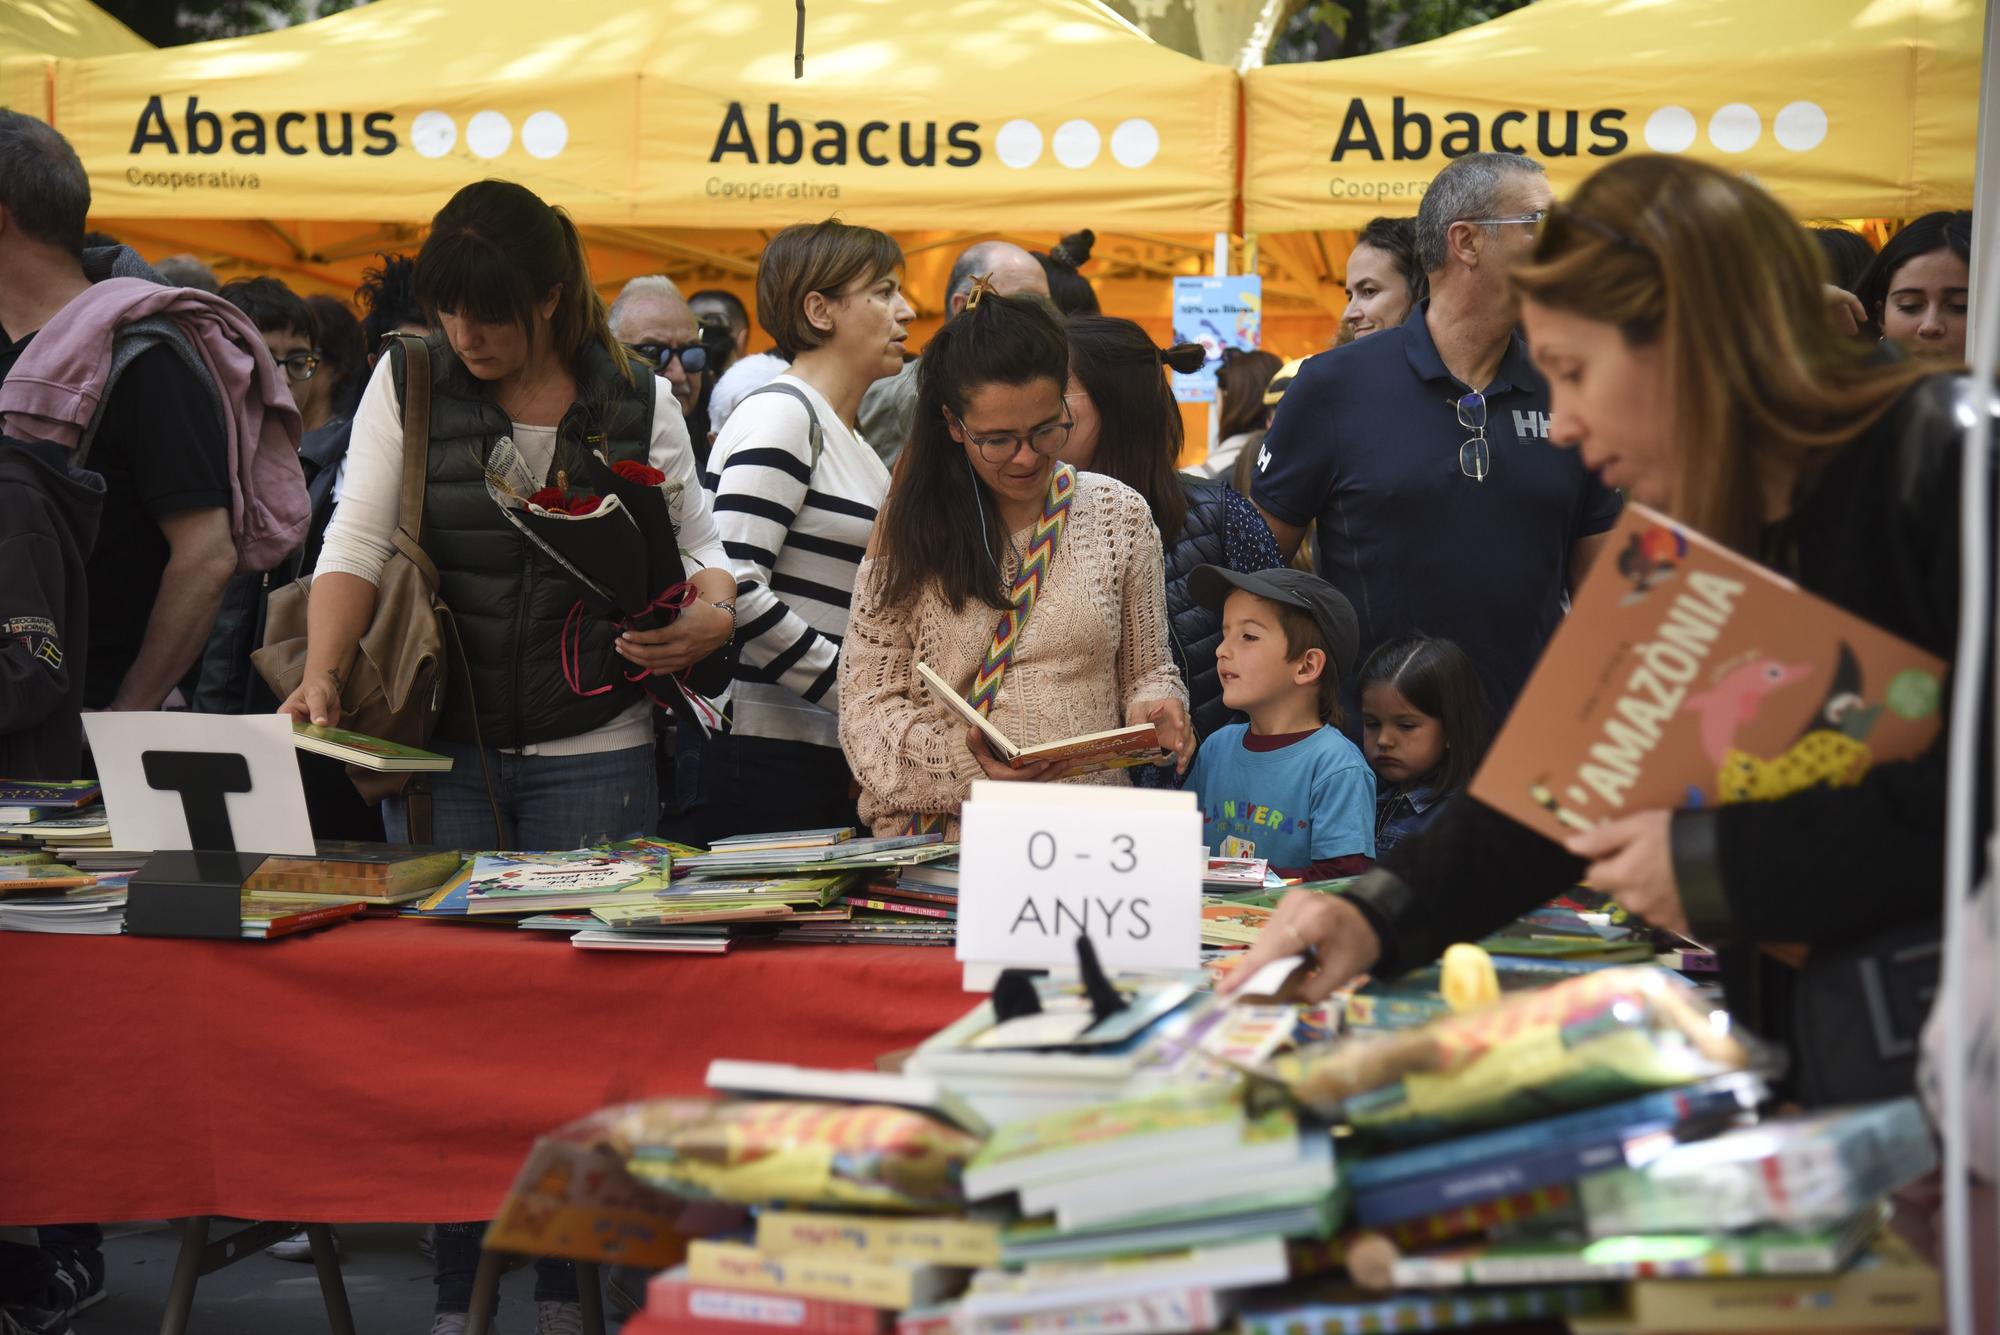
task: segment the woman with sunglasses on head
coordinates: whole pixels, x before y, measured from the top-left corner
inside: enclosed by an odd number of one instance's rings
[[[736,613],[739,660],[732,735],[703,755],[707,839],[745,832],[852,825],[857,819],[848,766],[840,748],[837,664],[859,566],[889,483],[889,471],[856,427],[861,399],[869,384],[900,371],[911,310],[900,289],[901,249],[883,232],[830,220],[787,228],[773,237],[760,260],[757,285],[758,321],[790,364],[785,372],[740,400],[717,437],[709,465],[714,507],[738,584]]]
[[[1024,747],[1150,720],[1183,770],[1195,749],[1183,684],[1168,652],[1160,538],[1144,498],[1110,476],[1078,472],[1059,461],[1073,424],[1063,396],[1070,364],[1065,333],[1043,301],[997,296],[980,285],[968,307],[932,339],[922,359],[913,431],[870,558],[861,568],[852,623],[841,656],[841,740],[862,784],[861,813],[878,835],[938,827],[955,839],[959,809],[975,779],[1053,780],[1063,775],[1045,764],[1012,769],[920,681],[918,661],[979,704],[1004,735]],[[999,664],[998,687],[974,696],[975,680]],[[1081,782],[1123,784],[1124,770],[1078,776]]]
[[[1821,258],[1813,240],[1771,197],[1736,175],[1687,159],[1642,155],[1602,169],[1552,212],[1529,262],[1515,273],[1527,336],[1552,388],[1552,442],[1575,450],[1598,476],[1859,616],[1948,660],[1957,637],[1959,378],[1878,352],[1836,331],[1825,315]],[[1739,1020],[1792,1047],[1796,1094],[1810,1104],[1907,1092],[1912,1071],[1834,1015],[1827,997],[1860,998],[1867,963],[1913,1025],[1925,1011],[1895,950],[1935,941],[1943,878],[1945,735],[1917,761],[1876,764],[1852,787],[1812,787],[1772,801],[1629,816],[1551,843],[1478,803],[1454,803],[1430,829],[1396,846],[1345,898],[1288,895],[1250,962],[1316,947],[1318,965],[1301,990],[1321,996],[1361,971],[1390,976],[1431,962],[1451,941],[1472,940],[1584,880],[1648,922],[1720,947],[1731,1008]],[[1813,954],[1803,974],[1757,952],[1764,943],[1803,943]],[[1712,313],[1726,305],[1744,317],[1718,325]]]
[[[1198,736],[1207,736],[1231,720],[1232,713],[1224,703],[1214,655],[1222,636],[1220,612],[1197,602],[1186,586],[1189,574],[1208,564],[1247,573],[1285,564],[1260,512],[1226,482],[1179,473],[1176,466],[1183,443],[1183,425],[1164,372],[1169,366],[1184,373],[1199,369],[1206,355],[1197,344],[1161,350],[1138,324],[1117,317],[1091,316],[1069,320],[1070,374],[1065,402],[1074,424],[1060,458],[1078,469],[1117,478],[1146,499],[1162,541],[1171,653],[1189,694],[1189,711]],[[1266,358],[1274,372],[1280,362],[1272,353],[1251,352],[1225,359],[1225,378],[1231,361]],[[1161,773],[1155,769],[1134,775],[1143,784]]]

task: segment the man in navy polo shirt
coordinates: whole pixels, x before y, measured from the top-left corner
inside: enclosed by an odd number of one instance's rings
[[[1518,155],[1476,152],[1456,160],[1435,177],[1420,206],[1415,233],[1432,295],[1401,324],[1308,360],[1283,398],[1260,454],[1251,494],[1287,556],[1295,552],[1308,525],[1317,520],[1317,567],[1353,604],[1360,622],[1360,662],[1381,642],[1422,633],[1454,640],[1477,666],[1494,722],[1504,718],[1566,608],[1566,593],[1580,579],[1619,513],[1620,497],[1583,468],[1576,452],[1549,445],[1549,392],[1516,330],[1517,310],[1507,271],[1528,256],[1552,195],[1540,163]],[[1358,730],[1358,692],[1344,682],[1349,732]]]

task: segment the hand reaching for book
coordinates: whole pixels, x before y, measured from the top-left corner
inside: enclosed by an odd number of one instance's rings
[[[1305,965],[1289,978],[1280,998],[1289,1001],[1318,1002],[1371,968],[1381,954],[1380,940],[1363,914],[1337,894],[1297,889],[1288,892],[1247,953],[1216,989],[1225,996],[1238,990],[1268,963],[1288,956],[1305,955]]]
[[[1609,895],[1625,910],[1653,925],[1686,936],[1690,930],[1672,859],[1671,812],[1654,811],[1605,822],[1565,840],[1567,851],[1590,862],[1585,878],[1591,889]]]

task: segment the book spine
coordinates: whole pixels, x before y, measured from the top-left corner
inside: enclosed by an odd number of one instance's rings
[[[1472,1293],[1435,1298],[1416,1296],[1404,1298],[1388,1297],[1376,1302],[1310,1304],[1296,1308],[1269,1310],[1241,1315],[1242,1335],[1374,1335],[1378,1332],[1433,1330],[1579,1314],[1605,1307],[1609,1295],[1601,1285],[1565,1285],[1542,1288],[1525,1288],[1511,1293]]]
[[[956,911],[931,904],[902,903],[874,898],[860,898],[849,895],[845,897],[845,902],[853,907],[944,919],[956,919]]]
[[[898,1310],[916,1303],[912,1273],[907,1269],[854,1258],[798,1255],[769,1255],[745,1246],[698,1241],[691,1243],[687,1260],[688,1276],[693,1282],[727,1288],[742,1288]]]
[[[1443,1212],[1406,1220],[1386,1227],[1384,1231],[1400,1248],[1417,1249],[1485,1232],[1491,1229],[1552,1213],[1570,1207],[1576,1200],[1576,1189],[1568,1184],[1557,1184]]]
[[[1009,1316],[995,1315],[970,1318],[961,1329],[961,1335],[1069,1335],[1073,1332],[1126,1332],[1130,1335],[1189,1335],[1214,1328],[1220,1315],[1215,1295],[1207,1289],[1191,1288],[1159,1292],[1141,1297],[1085,1303],[1072,1307]]]
[[[282,915],[268,920],[264,934],[266,939],[292,934],[359,915],[360,906],[352,903],[331,905],[298,913]]]
[[[771,1254],[810,1253],[849,1255],[864,1259],[969,1268],[992,1267],[1000,1263],[1000,1231],[997,1225],[954,1219],[905,1219],[842,1215],[824,1215],[768,1210],[758,1215],[756,1238],[757,1249]]]
[[[1365,1226],[1376,1226],[1445,1213],[1548,1186],[1570,1183],[1586,1175],[1625,1167],[1625,1138],[1623,1134],[1607,1139],[1584,1140],[1429,1176],[1403,1180],[1372,1189],[1354,1189],[1353,1204],[1357,1222]]]
[[[645,1316],[673,1323],[676,1330],[700,1329],[735,1333],[762,1328],[785,1329],[815,1335],[880,1335],[891,1327],[891,1317],[879,1308],[814,1298],[755,1292],[707,1285],[663,1274],[648,1285]]]
[[[1581,1140],[1603,1141],[1666,1129],[1684,1121],[1722,1115],[1740,1108],[1742,1098],[1733,1086],[1713,1089],[1676,1090],[1644,1095],[1612,1106],[1495,1131],[1464,1136],[1437,1144],[1343,1164],[1343,1178],[1356,1190],[1438,1174]]]

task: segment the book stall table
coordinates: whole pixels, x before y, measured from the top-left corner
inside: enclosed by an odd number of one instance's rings
[[[410,1222],[491,1218],[537,1136],[609,1102],[701,1090],[707,1063],[719,1056],[866,1068],[882,1053],[912,1046],[967,1009],[959,968],[949,950],[886,946],[737,946],[729,956],[603,956],[541,933],[395,919],[370,920],[274,943],[0,933],[0,971],[18,1008],[0,1043],[7,1088],[0,1110],[0,1225],[165,1218],[205,1223],[212,1216],[271,1221]],[[182,1322],[203,1241],[183,1253]]]

